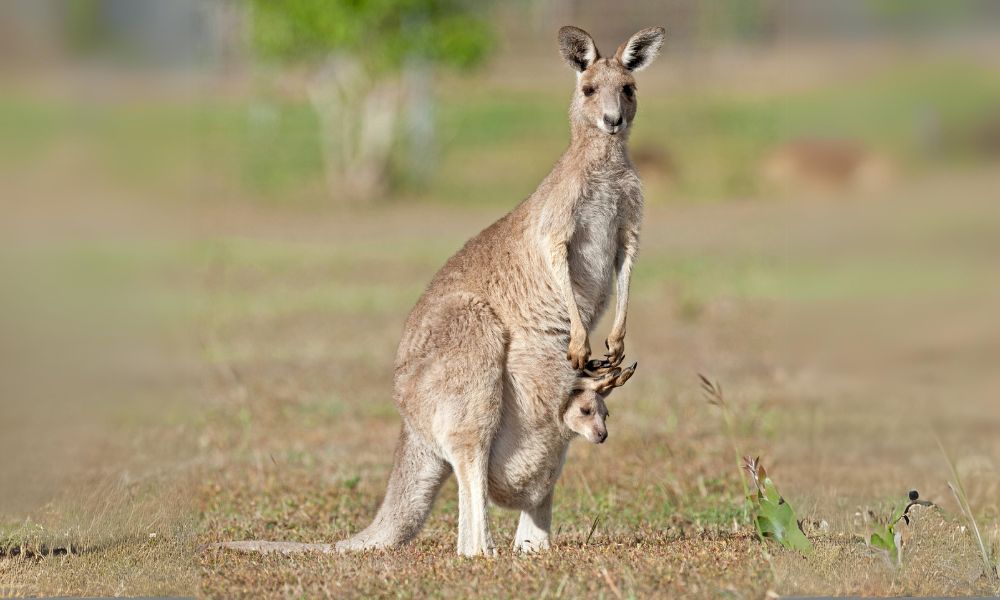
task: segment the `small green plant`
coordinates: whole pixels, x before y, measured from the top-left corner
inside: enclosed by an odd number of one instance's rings
[[[806,554],[811,553],[813,546],[802,530],[793,508],[780,494],[758,458],[752,458],[748,456],[743,459],[743,469],[748,472],[756,492],[749,497],[755,528],[761,539],[772,539],[786,548]]]
[[[898,566],[902,564],[901,535],[897,528],[898,523],[902,521],[909,526],[910,520],[909,510],[915,505],[932,506],[931,502],[919,499],[919,494],[917,490],[911,490],[908,495],[908,503],[896,505],[888,519],[883,523],[878,524],[868,540],[869,546],[882,553],[890,563]]]
[[[744,516],[753,522],[757,533],[761,540],[770,539],[777,541],[783,547],[806,554],[811,553],[812,545],[803,532],[793,509],[780,494],[758,458],[743,457],[736,442],[735,419],[731,409],[724,396],[721,385],[699,373],[703,393],[710,404],[720,409],[726,429],[726,433],[732,447],[743,488],[744,506]],[[754,488],[752,493],[743,472],[747,471]]]

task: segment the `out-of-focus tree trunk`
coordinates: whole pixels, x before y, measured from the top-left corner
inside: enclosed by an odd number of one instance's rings
[[[404,69],[404,84],[405,88],[407,137],[406,142],[406,173],[417,183],[424,183],[430,178],[436,165],[437,155],[433,90],[432,69],[426,60],[415,58],[408,61]]]
[[[237,0],[222,0],[212,5],[216,34],[213,39],[213,54],[219,71],[224,74],[231,75],[244,72],[247,65],[249,42],[249,29],[247,25],[249,8],[247,3]]]
[[[395,79],[380,79],[373,82],[362,100],[359,128],[353,151],[344,174],[349,193],[360,199],[369,199],[383,195],[388,191],[390,171],[390,160],[396,132],[401,93],[399,81]]]
[[[390,158],[396,134],[401,101],[401,85],[398,78],[371,78],[354,58],[339,56],[330,59],[315,75],[309,86],[308,94],[319,121],[321,142],[328,186],[332,198],[339,202],[358,202],[369,201],[384,194],[388,190]]]

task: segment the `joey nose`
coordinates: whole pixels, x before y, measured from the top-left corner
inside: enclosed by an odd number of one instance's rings
[[[610,128],[618,127],[622,125],[623,119],[622,115],[620,114],[613,116],[606,114],[603,117],[604,124]]]

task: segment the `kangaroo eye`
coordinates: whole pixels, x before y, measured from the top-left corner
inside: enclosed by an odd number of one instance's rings
[[[592,414],[592,410],[588,407],[581,407],[580,412],[585,416],[589,416]]]
[[[634,88],[631,84],[627,84],[623,86],[622,91],[626,97],[630,98],[633,97],[634,93]]]
[[[583,94],[587,97],[591,96],[595,93],[596,89],[596,88],[590,85],[585,85],[582,89]]]

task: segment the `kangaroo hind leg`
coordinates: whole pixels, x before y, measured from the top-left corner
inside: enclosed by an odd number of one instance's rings
[[[373,522],[365,529],[348,539],[339,542],[335,547],[340,551],[351,551],[396,546],[404,544],[416,536],[430,512],[437,493],[451,472],[450,465],[404,423],[402,427],[385,496]]]
[[[502,382],[507,346],[505,330],[493,311],[485,302],[470,296],[453,297],[436,334],[446,355],[440,357],[447,368],[437,372],[426,389],[435,390],[436,420],[434,436],[453,468],[457,478],[459,497],[459,521],[458,552],[463,555],[495,555],[495,550],[488,523],[488,467],[491,447],[500,423],[503,398]]]
[[[518,526],[515,535],[514,549],[526,553],[531,553],[549,549],[552,513],[552,490],[538,506],[521,512]]]

